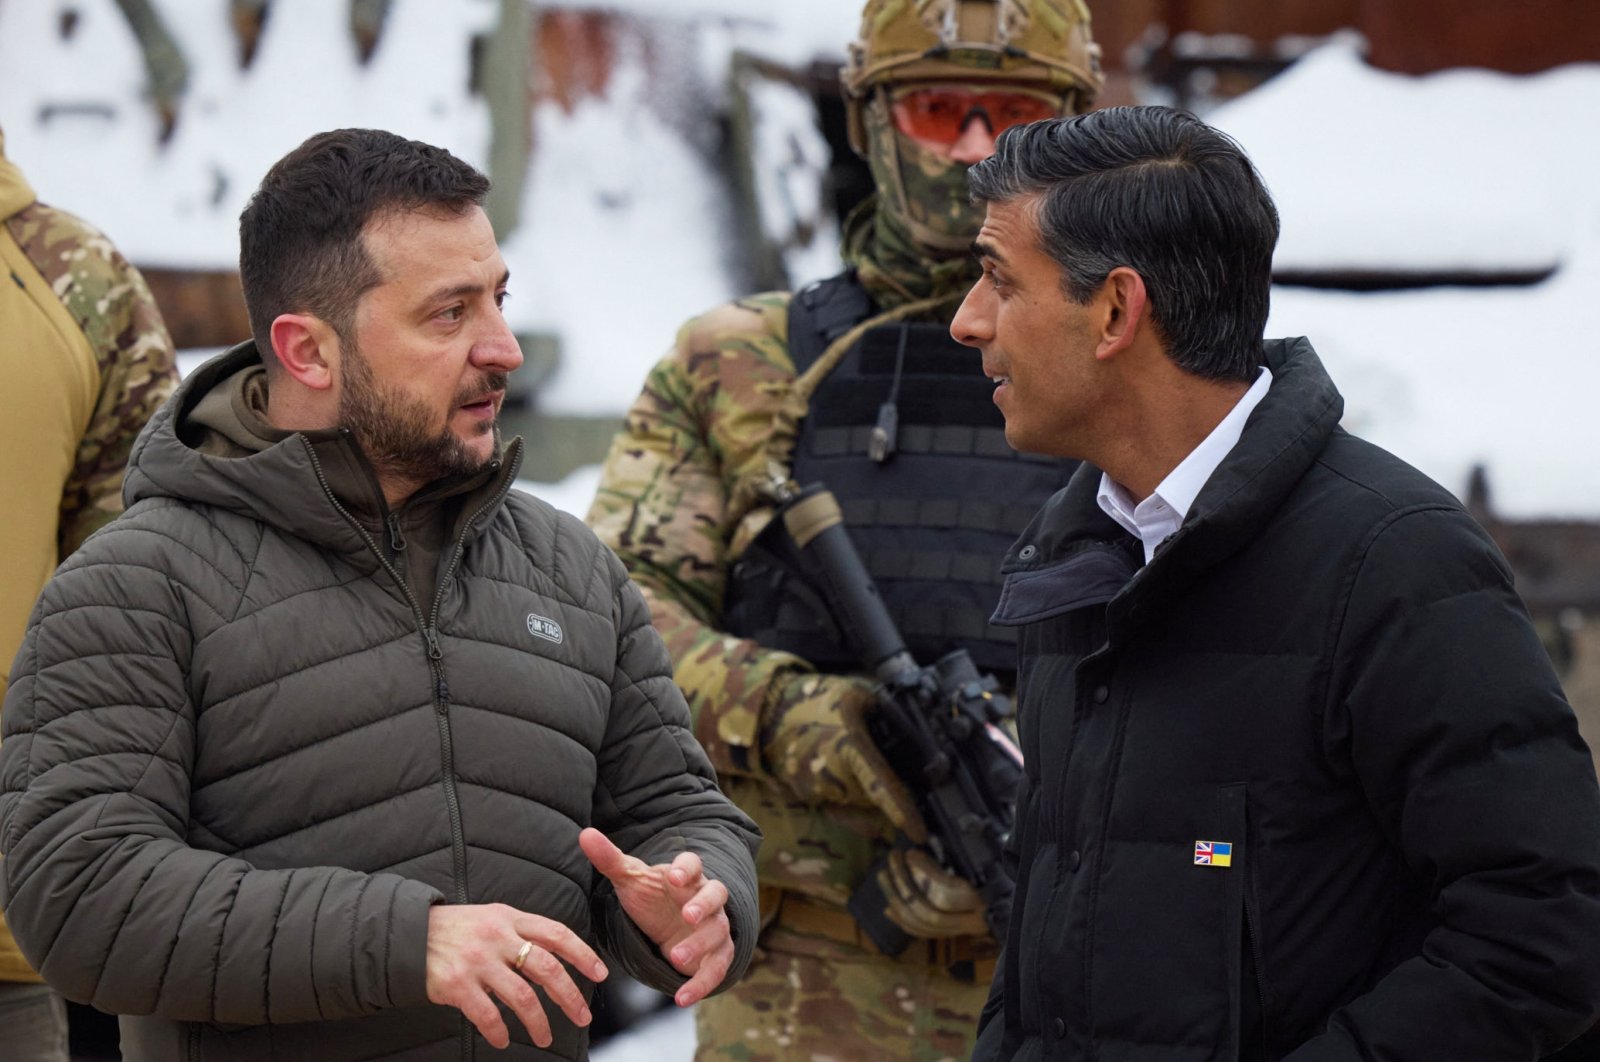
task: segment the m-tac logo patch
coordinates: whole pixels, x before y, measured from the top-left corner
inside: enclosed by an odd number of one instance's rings
[[[528,632],[534,636],[556,644],[561,644],[564,639],[563,631],[559,623],[549,618],[536,614],[529,614],[526,621]]]

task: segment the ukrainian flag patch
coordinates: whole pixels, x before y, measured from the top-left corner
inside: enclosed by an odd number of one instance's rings
[[[1194,845],[1194,865],[1231,867],[1232,853],[1232,842],[1197,840]]]

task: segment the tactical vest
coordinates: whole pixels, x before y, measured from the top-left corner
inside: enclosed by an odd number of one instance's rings
[[[869,331],[847,352],[813,394],[795,444],[792,477],[800,486],[823,482],[838,499],[851,536],[908,646],[921,664],[956,648],[967,648],[979,668],[1009,678],[1016,666],[1016,631],[987,623],[999,599],[1001,561],[1014,540],[1045,501],[1066,482],[1077,463],[1015,453],[1004,440],[1004,418],[993,402],[993,384],[982,374],[978,352],[954,342],[944,325],[895,322]],[[799,655],[825,671],[856,671],[861,666],[816,591],[785,550],[762,535],[745,552],[730,574],[723,615],[729,632]],[[831,342],[877,310],[849,272],[797,292],[790,306],[788,342],[797,373],[805,373]],[[877,461],[872,454],[875,427],[892,438],[892,450]]]

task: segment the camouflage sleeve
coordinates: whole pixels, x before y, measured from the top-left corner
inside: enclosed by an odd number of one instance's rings
[[[673,350],[652,370],[607,458],[588,521],[600,538],[620,555],[650,605],[653,621],[675,662],[675,678],[688,700],[697,736],[719,773],[764,774],[759,747],[760,713],[788,676],[811,667],[791,654],[767,649],[718,629],[729,566],[771,516],[771,510],[745,486],[762,474],[774,415],[794,376],[784,343],[788,295],[774,294],[741,300],[693,320],[680,331]]]
[[[13,218],[14,232],[21,246],[87,337],[100,371],[100,387],[95,409],[78,448],[74,466],[62,493],[59,549],[63,558],[122,511],[121,488],[126,461],[137,433],[175,388],[178,380],[173,345],[146,281],[101,232],[73,215],[36,202]]]

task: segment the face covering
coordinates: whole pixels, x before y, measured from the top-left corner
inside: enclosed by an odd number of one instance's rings
[[[921,252],[936,259],[968,254],[985,218],[985,208],[971,204],[966,181],[967,166],[926,149],[894,127],[884,95],[880,92],[867,106],[864,114],[869,166],[879,192],[878,213],[894,228],[900,229]]]

